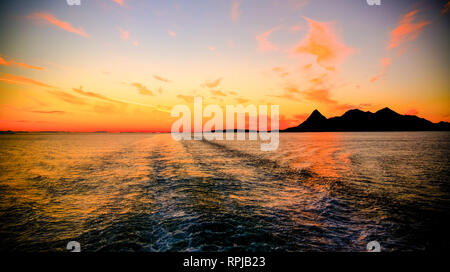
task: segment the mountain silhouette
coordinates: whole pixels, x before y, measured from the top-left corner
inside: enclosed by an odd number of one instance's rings
[[[367,111],[362,111],[358,109],[353,109],[348,111],[341,116],[329,118],[324,117],[317,109],[313,111],[311,115],[302,123],[296,127],[292,127],[281,131],[284,132],[318,132],[353,131],[450,131],[450,123],[446,122],[432,123],[431,121],[412,115],[402,115],[386,107],[374,113]]]

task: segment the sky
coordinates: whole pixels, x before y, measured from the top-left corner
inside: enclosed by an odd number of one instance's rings
[[[450,1],[382,0],[380,6],[371,6],[364,0],[197,0],[159,1],[129,0],[81,0],[81,5],[68,5],[67,0],[8,0],[0,2],[0,130],[29,131],[169,131],[175,119],[169,115],[174,105],[185,104],[192,108],[194,96],[203,96],[203,104],[232,105],[279,105],[280,129],[298,125],[316,108],[327,117],[339,116],[350,108],[374,112],[386,106],[402,114],[417,115],[435,122],[450,121],[450,34]]]

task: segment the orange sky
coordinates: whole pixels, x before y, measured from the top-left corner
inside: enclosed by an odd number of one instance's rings
[[[82,6],[69,6],[63,1],[18,1],[4,1],[1,11],[0,32],[3,41],[0,47],[0,130],[53,131],[169,131],[174,118],[170,117],[172,106],[179,104],[193,105],[193,96],[202,96],[204,105],[217,104],[224,108],[226,104],[280,105],[280,129],[300,124],[315,108],[328,117],[339,115],[352,108],[375,111],[387,106],[402,114],[415,114],[433,121],[450,121],[449,39],[448,35],[449,17],[449,1],[426,3],[406,0],[370,7],[363,1],[274,1],[164,1],[148,2],[128,0],[82,1]]]

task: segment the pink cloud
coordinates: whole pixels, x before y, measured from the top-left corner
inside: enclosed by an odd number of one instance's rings
[[[156,75],[153,75],[154,79],[164,82],[168,83],[169,81],[170,83],[169,79]]]
[[[290,73],[283,67],[277,66],[273,68],[272,67],[272,71],[276,73],[282,78],[283,78],[289,75]]]
[[[211,93],[216,96],[227,96],[225,93],[219,90],[211,90]]]
[[[315,56],[318,64],[323,66],[330,65],[334,65],[342,62],[345,58],[354,53],[355,50],[342,43],[335,32],[332,23],[315,21],[309,18],[303,17],[309,24],[309,32],[303,40],[292,50],[294,54],[309,54]]]
[[[232,4],[231,15],[231,19],[232,17],[233,22],[237,22],[239,19],[241,14],[239,9],[240,3],[241,5],[240,1],[234,1]]]
[[[404,115],[417,115],[419,114],[418,110],[414,109],[410,109],[404,113],[406,114]]]
[[[62,29],[79,35],[85,37],[89,37],[89,35],[85,32],[83,28],[77,28],[73,27],[70,23],[58,20],[55,16],[49,13],[43,12],[41,13],[34,13],[28,16],[29,19],[37,20],[46,22],[54,25]]]
[[[217,87],[220,83],[222,79],[223,78],[219,78],[213,81],[206,81],[203,85],[202,83],[202,87],[206,87],[211,88]]]
[[[86,104],[86,101],[83,99],[77,96],[61,91],[56,91],[56,90],[54,91],[48,91],[48,92],[57,98],[68,103],[78,105],[82,105]]]
[[[139,83],[132,83],[131,85],[137,88],[140,94],[145,95],[153,96],[154,94],[143,85]]]
[[[16,61],[12,59],[6,60],[0,56],[0,65],[9,66],[16,66],[29,69],[42,70],[42,71],[47,70],[47,69],[43,67],[35,66],[20,62]]]
[[[35,113],[48,114],[63,114],[67,113],[65,111],[55,110],[50,111],[38,110],[30,110],[29,112]]]
[[[125,41],[130,40],[131,38],[130,32],[119,27],[116,29],[118,30],[120,34],[120,38]],[[136,47],[140,45],[139,41],[137,40],[133,40],[132,43]]]
[[[391,49],[396,48],[408,41],[411,41],[417,38],[424,27],[431,23],[428,21],[424,21],[416,22],[416,16],[420,10],[414,10],[403,15],[397,27],[391,31],[390,36],[390,40],[387,49]]]
[[[386,73],[388,69],[391,65],[392,63],[392,59],[390,58],[382,58],[381,60],[380,58],[380,63],[381,69],[379,73],[371,78],[370,81],[372,83],[376,81]]]
[[[296,114],[298,115],[294,115],[295,120],[300,123],[301,122],[305,121],[309,116],[309,114]]]
[[[194,96],[193,96],[177,95],[177,98],[181,99],[187,102],[188,103],[193,103],[194,101]]]
[[[124,6],[124,0],[111,0],[114,2],[120,5],[120,6]]]
[[[0,73],[0,81],[2,81],[11,84],[19,84],[34,85],[42,87],[52,88],[56,88],[55,87],[38,81],[23,77],[15,75],[3,73]]]
[[[417,9],[403,15],[400,20],[398,24],[390,33],[390,39],[386,48],[387,50],[396,49],[400,55],[404,52],[406,48],[405,44],[416,39],[426,25],[430,24],[430,21],[424,21],[416,22],[416,15],[421,11]],[[381,77],[386,74],[387,70],[391,66],[393,59],[385,57],[380,60],[381,68],[379,72],[369,80],[373,83],[377,81]]]
[[[289,0],[290,5],[291,5],[294,10],[297,10],[307,5],[308,4],[308,0]]]
[[[244,104],[250,101],[248,100],[250,99],[241,98],[243,97],[239,97],[234,99],[240,104]]]
[[[168,31],[168,33],[170,36],[175,37],[176,35],[176,33],[172,31]]]
[[[353,105],[347,104],[343,104],[331,98],[330,95],[329,90],[325,89],[318,89],[316,90],[311,90],[302,92],[302,93],[306,99],[315,102],[321,103],[329,106],[334,110],[347,110],[358,107]]]
[[[303,27],[300,25],[295,25],[290,27],[290,31],[295,32],[297,32],[303,30]]]
[[[275,27],[275,28],[269,30],[263,33],[256,36],[256,40],[258,41],[258,47],[260,52],[275,51],[279,50],[278,49],[278,47],[272,44],[268,39],[271,34],[279,29],[279,27]]]
[[[128,40],[130,35],[129,36],[129,31],[124,30],[119,27],[120,28],[117,28],[120,33],[120,38],[123,40]]]

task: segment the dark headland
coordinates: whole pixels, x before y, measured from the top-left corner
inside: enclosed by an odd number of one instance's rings
[[[348,111],[341,116],[337,117],[327,118],[321,114],[318,110],[314,110],[310,116],[302,123],[300,125],[283,130],[280,132],[328,132],[351,131],[450,131],[450,123],[444,122],[434,123],[428,120],[412,115],[402,115],[388,108],[384,108],[374,113],[357,109],[353,109]]]

